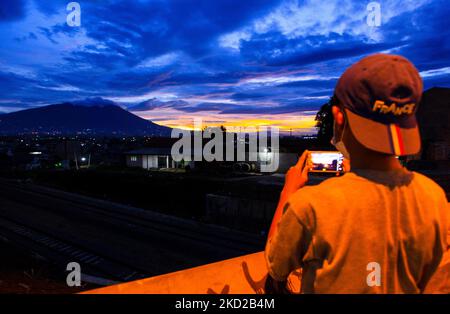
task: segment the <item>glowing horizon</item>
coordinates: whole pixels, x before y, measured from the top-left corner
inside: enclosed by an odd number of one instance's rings
[[[315,114],[293,114],[261,115],[245,115],[245,118],[241,115],[225,114],[199,113],[188,115],[190,114],[176,112],[176,110],[166,110],[162,111],[156,110],[141,112],[132,112],[145,119],[161,125],[173,128],[188,130],[199,130],[199,128],[194,128],[194,119],[201,119],[202,123],[201,129],[208,127],[218,127],[223,126],[229,129],[233,129],[253,127],[257,128],[262,126],[269,127],[278,127],[281,132],[291,132],[294,134],[308,134],[317,133],[315,117]]]

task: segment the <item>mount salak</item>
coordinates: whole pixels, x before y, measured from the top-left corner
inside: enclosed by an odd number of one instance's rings
[[[29,134],[33,133],[44,134],[74,134],[81,133],[97,135],[115,135],[140,136],[144,135],[159,136],[170,136],[171,128],[159,125],[139,117],[124,109],[116,105],[93,105],[87,106],[75,105],[71,103],[63,103],[18,111],[0,115],[0,135],[6,135]]]

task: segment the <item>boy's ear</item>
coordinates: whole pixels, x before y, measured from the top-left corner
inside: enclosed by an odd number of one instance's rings
[[[336,122],[336,124],[340,126],[343,125],[344,121],[344,116],[341,110],[338,106],[332,106],[332,111],[333,117]]]

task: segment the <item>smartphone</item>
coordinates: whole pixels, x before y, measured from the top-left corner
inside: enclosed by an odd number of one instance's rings
[[[309,164],[309,172],[334,172],[334,173],[343,171],[343,161],[344,157],[340,152],[336,151],[310,151]]]

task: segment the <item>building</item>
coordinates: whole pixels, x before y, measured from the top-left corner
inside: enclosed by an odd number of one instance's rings
[[[171,147],[168,148],[144,148],[130,151],[126,153],[126,163],[127,167],[139,167],[145,169],[176,168],[176,163],[171,157]]]
[[[418,110],[417,115],[422,141],[422,148],[421,159],[435,161],[439,161],[443,160],[448,161],[450,158],[450,115],[449,111],[450,105],[450,88],[442,88],[434,87],[424,92],[421,103]]]

